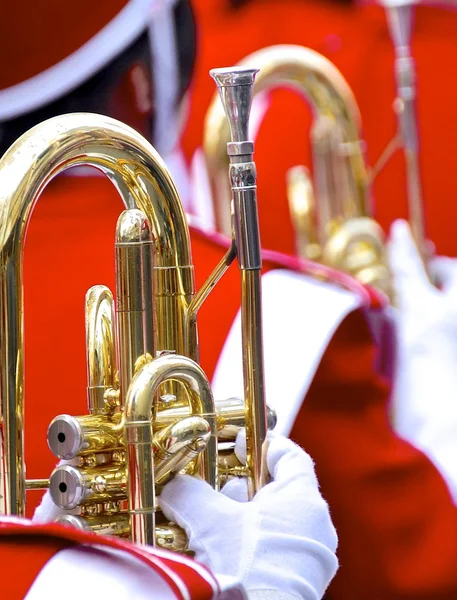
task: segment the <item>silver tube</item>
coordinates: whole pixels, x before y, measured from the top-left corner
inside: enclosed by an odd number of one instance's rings
[[[407,3],[403,1],[384,1],[389,29],[395,52],[395,77],[397,96],[395,103],[399,129],[406,162],[407,192],[410,225],[416,244],[423,259],[426,257],[426,243],[425,220],[419,159],[419,141],[416,105],[417,88],[416,83],[416,67],[410,45],[414,12],[413,2]]]
[[[267,425],[264,383],[263,342],[261,308],[261,274],[262,260],[257,206],[256,167],[253,160],[254,144],[248,138],[248,126],[255,76],[258,70],[252,68],[234,67],[226,69],[214,69],[210,73],[217,85],[220,97],[229,123],[232,141],[227,144],[227,151],[230,160],[229,173],[234,209],[234,233],[241,275],[242,295],[241,301],[244,391],[245,397],[245,416],[247,447],[247,463],[249,496],[252,497],[268,479],[265,457]]]

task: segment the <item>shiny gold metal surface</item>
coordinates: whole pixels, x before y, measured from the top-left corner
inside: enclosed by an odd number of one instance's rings
[[[297,255],[312,260],[319,260],[321,253],[317,232],[317,210],[312,179],[308,169],[301,165],[289,169],[286,175],[289,209],[293,225],[295,229]]]
[[[182,553],[191,554],[187,548],[187,539],[183,530],[174,523],[169,523],[167,524],[158,524],[156,527],[156,545],[164,549]]]
[[[116,379],[117,375],[115,348],[114,317],[114,304],[112,292],[105,286],[93,286],[87,293],[85,302],[86,308],[86,342],[87,388],[87,395],[89,411],[93,416],[104,412],[105,405],[105,396],[109,390],[114,390],[118,387]]]
[[[210,386],[205,374],[195,362],[188,358],[171,354],[165,354],[145,365],[134,377],[127,394],[125,406],[125,419],[124,426],[129,482],[129,500],[132,540],[141,543],[154,543],[154,521],[156,508],[154,487],[155,481],[151,431],[152,427],[152,404],[161,384],[165,381],[171,379],[179,381],[186,387],[192,406],[193,414],[204,414],[211,433],[199,471],[203,478],[214,488],[218,488],[217,465],[217,437],[215,407]],[[195,426],[189,431],[183,429],[181,435],[182,449],[207,438],[207,431]],[[193,459],[196,455],[192,453],[188,458]]]
[[[26,490],[44,490],[48,489],[50,484],[49,479],[30,479],[26,481],[25,486]]]
[[[127,208],[140,209],[154,227],[155,235],[154,293],[161,312],[161,324],[155,332],[155,348],[173,350],[194,357],[197,353],[195,327],[184,328],[185,313],[194,293],[194,287],[188,228],[180,200],[174,184],[162,160],[152,147],[138,134],[131,129],[109,118],[87,114],[72,114],[52,119],[37,126],[20,138],[5,154],[0,162],[0,240],[2,321],[0,327],[1,397],[1,415],[3,426],[0,462],[2,487],[0,501],[0,512],[23,514],[25,486],[23,451],[23,404],[24,386],[23,363],[23,297],[21,261],[26,228],[34,205],[42,189],[56,175],[68,167],[85,164],[98,168],[109,177],[121,195]],[[105,373],[101,377],[110,385],[110,375]],[[95,410],[100,410],[100,400],[94,402]],[[109,324],[105,336],[112,336]],[[172,226],[164,223],[164,213]]]
[[[151,145],[130,128],[110,118],[88,114],[73,114],[51,119],[29,131],[16,142],[0,161],[0,284],[2,292],[0,299],[0,424],[0,514],[24,514],[26,489],[48,489],[56,505],[73,514],[62,514],[58,520],[67,525],[183,551],[187,550],[184,533],[175,525],[168,525],[160,515],[156,496],[161,486],[178,472],[201,475],[215,490],[219,486],[218,431],[233,445],[236,434],[244,424],[244,402],[222,401],[218,415],[209,383],[198,363],[196,316],[200,306],[238,253],[234,243],[196,296],[188,227],[176,188],[164,163]],[[57,458],[72,462],[58,465],[49,479],[26,480],[23,456],[24,383],[23,362],[24,329],[23,319],[22,255],[28,220],[41,191],[52,178],[64,169],[81,164],[95,166],[108,176],[120,194],[127,209],[119,217],[115,235],[116,303],[110,290],[102,285],[91,287],[86,296],[87,388],[88,414],[83,416],[57,415],[48,428],[48,445]]]

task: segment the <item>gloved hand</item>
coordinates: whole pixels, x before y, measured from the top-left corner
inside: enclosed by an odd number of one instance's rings
[[[428,265],[432,278],[440,281],[440,290],[428,279],[407,223],[400,220],[392,223],[388,253],[396,296],[398,352],[396,380],[394,394],[394,424],[397,432],[411,443],[425,452],[441,471],[448,483],[450,489],[457,502],[457,441],[455,433],[457,429],[457,261],[444,257],[433,258]]]
[[[197,560],[207,565],[214,574],[221,576],[231,576],[242,582],[248,591],[250,598],[300,598],[312,600],[319,600],[336,572],[338,564],[335,554],[337,538],[326,503],[320,493],[311,458],[289,439],[271,435],[266,459],[273,480],[258,492],[251,502],[247,502],[246,480],[240,479],[230,481],[219,494],[204,482],[182,474],[166,485],[160,497],[161,508],[167,517],[184,528],[188,536],[190,548],[196,553]]]
[[[435,257],[427,264],[432,276],[440,281],[440,289],[434,286],[428,278],[412,236],[408,223],[402,220],[397,220],[392,224],[388,249],[388,257],[394,280],[393,282],[398,310],[402,316],[402,333],[409,347],[426,351],[431,341],[436,348],[445,344],[457,354],[457,260],[446,257]]]

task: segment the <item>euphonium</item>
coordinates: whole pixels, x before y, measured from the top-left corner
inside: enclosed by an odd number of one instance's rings
[[[236,136],[229,146],[237,222],[232,245],[200,291],[196,294],[188,228],[178,193],[166,167],[156,151],[136,132],[113,119],[91,114],[64,115],[42,123],[21,137],[0,160],[0,254],[1,258],[0,389],[1,442],[0,451],[0,513],[23,515],[26,489],[49,489],[55,504],[72,512],[59,518],[61,522],[95,531],[129,537],[134,541],[183,550],[187,546],[178,527],[161,522],[156,499],[162,485],[178,472],[198,473],[215,488],[230,473],[246,474],[252,495],[265,481],[264,459],[267,418],[263,389],[263,370],[260,304],[260,250],[255,191],[255,166],[252,160],[252,143],[245,136],[255,69],[214,72],[219,88]],[[62,414],[53,420],[48,431],[48,444],[56,456],[67,461],[56,468],[49,480],[25,480],[23,427],[24,411],[22,255],[28,220],[43,187],[62,170],[82,164],[96,167],[111,179],[127,207],[118,220],[116,235],[116,304],[110,290],[102,285],[91,288],[86,297],[86,325],[89,415],[74,417]],[[214,402],[209,382],[198,364],[196,313],[210,291],[237,255],[242,277],[243,334],[246,350],[245,399]],[[242,468],[229,456],[218,456],[218,439],[229,443],[244,424],[247,431],[247,466]]]
[[[390,280],[385,258],[383,233],[381,228],[371,217],[369,186],[370,178],[364,156],[364,144],[361,138],[361,120],[358,106],[350,88],[341,74],[331,62],[313,50],[295,45],[280,45],[259,50],[242,61],[242,65],[259,65],[260,74],[256,81],[255,94],[276,87],[290,87],[301,93],[310,104],[314,117],[311,139],[313,159],[314,187],[303,169],[292,171],[289,184],[292,215],[303,256],[349,272],[365,283],[370,283],[389,293]],[[229,188],[222,175],[227,164],[223,149],[229,136],[222,112],[214,99],[207,114],[204,139],[204,148],[213,195],[213,201],[217,228],[227,234],[230,230]],[[314,202],[313,186],[317,197]]]

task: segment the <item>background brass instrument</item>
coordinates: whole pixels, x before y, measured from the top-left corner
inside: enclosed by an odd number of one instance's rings
[[[287,192],[291,218],[295,231],[297,254],[302,258],[315,260],[350,273],[364,283],[372,284],[391,296],[391,284],[384,251],[385,239],[383,231],[373,218],[370,194],[370,183],[398,148],[403,148],[406,165],[409,219],[413,235],[425,266],[429,253],[426,240],[419,161],[418,129],[415,108],[416,91],[415,82],[415,67],[410,48],[413,6],[405,3],[386,0],[385,5],[389,28],[395,51],[395,75],[397,95],[394,105],[398,118],[398,132],[371,171],[365,163],[360,114],[355,98],[340,72],[325,58],[312,50],[298,46],[286,45],[273,46],[253,53],[240,63],[260,65],[261,72],[256,82],[255,95],[276,87],[291,87],[300,93],[310,105],[314,118],[311,134],[313,177],[305,166],[295,166],[287,173]],[[222,151],[228,133],[220,107],[214,98],[207,113],[204,136],[204,148],[212,190],[216,228],[227,235],[230,230],[229,194],[226,181],[221,177],[227,161]]]
[[[257,51],[243,60],[242,65],[259,65],[260,74],[256,81],[255,94],[277,87],[290,87],[301,93],[310,104],[314,118],[311,139],[313,161],[314,185],[310,181],[307,171],[301,168],[290,173],[289,192],[292,218],[297,234],[301,255],[353,274],[362,282],[372,284],[390,294],[390,279],[385,256],[383,231],[373,218],[370,195],[370,176],[364,159],[364,145],[361,135],[361,117],[355,98],[341,73],[325,57],[310,49],[294,45],[278,45]],[[207,113],[205,125],[204,148],[213,195],[213,202],[217,228],[227,235],[230,230],[229,189],[222,176],[226,166],[226,159],[222,150],[228,138],[227,126],[217,102],[214,98]]]
[[[255,166],[252,160],[253,145],[246,136],[255,69],[214,71],[235,139],[230,143],[232,185],[237,208],[233,244],[199,292],[195,293],[188,226],[175,185],[158,153],[137,132],[110,118],[88,114],[63,115],[40,124],[21,137],[0,160],[0,255],[1,259],[0,388],[1,443],[0,448],[0,513],[24,515],[26,489],[49,489],[55,503],[70,513],[60,516],[61,522],[102,533],[121,535],[141,543],[158,544],[171,549],[184,550],[187,542],[177,526],[164,523],[156,509],[160,487],[178,471],[201,475],[215,489],[231,473],[246,475],[252,495],[266,480],[263,462],[268,414],[264,400],[260,292],[260,248],[255,191]],[[56,456],[67,461],[56,468],[49,480],[25,480],[23,427],[24,411],[22,254],[29,217],[42,189],[56,175],[71,166],[92,165],[109,176],[127,207],[119,218],[116,231],[116,307],[110,290],[104,286],[91,287],[86,296],[86,330],[88,386],[88,416],[60,415],[53,420],[48,431],[48,444]],[[244,402],[232,399],[215,403],[207,378],[198,364],[196,313],[211,290],[237,255],[241,273],[243,334],[246,357]],[[232,443],[241,425],[247,429],[247,465],[243,468],[226,453],[218,456],[218,441]],[[275,417],[270,411],[268,421],[273,426]]]

